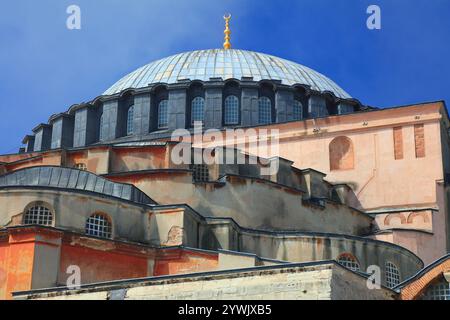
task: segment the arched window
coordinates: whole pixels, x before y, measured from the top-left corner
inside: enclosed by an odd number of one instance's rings
[[[134,105],[133,105],[129,107],[127,114],[127,135],[132,135],[134,131]]]
[[[102,113],[100,117],[99,133],[99,137],[100,141],[101,141],[105,140],[106,136],[106,127],[104,123],[104,114]]]
[[[450,300],[450,283],[442,276],[441,276],[438,281],[433,284],[427,288],[422,299],[425,300]]]
[[[27,225],[31,225],[52,226],[53,224],[53,215],[49,208],[46,207],[42,205],[35,205],[27,210],[23,218],[23,224]]]
[[[359,271],[360,269],[360,265],[355,257],[351,254],[347,253],[343,253],[337,258],[337,262],[343,266],[353,271]]]
[[[354,169],[354,150],[352,141],[347,137],[343,136],[335,138],[330,144],[329,147],[330,169],[332,170],[349,170]]]
[[[385,266],[385,270],[386,282],[387,287],[392,288],[396,287],[400,282],[400,273],[396,265],[388,261]]]
[[[224,110],[224,121],[225,125],[232,125],[239,124],[239,100],[236,96],[232,95],[230,95],[225,99]]]
[[[85,163],[76,163],[74,167],[79,170],[86,171],[87,171],[87,167]]]
[[[270,124],[272,121],[272,105],[271,100],[267,97],[260,97],[262,98],[259,98],[258,108],[259,106],[258,112],[259,124]]]
[[[168,100],[163,100],[159,103],[158,110],[158,128],[160,129],[164,129],[168,128]]]
[[[205,99],[201,97],[197,97],[192,101],[191,108],[191,115],[192,123],[193,125],[196,121],[200,122],[204,122],[205,105]]]
[[[109,218],[106,214],[101,213],[97,213],[92,215],[87,219],[86,224],[86,234],[89,235],[102,238],[111,238],[112,234],[112,225]]]
[[[294,101],[293,110],[293,119],[296,120],[301,120],[303,117],[303,105],[300,101],[296,100]]]

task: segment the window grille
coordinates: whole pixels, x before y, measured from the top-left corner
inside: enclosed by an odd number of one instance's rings
[[[424,294],[423,300],[450,300],[450,285],[442,276],[442,278],[439,282],[432,285],[425,291],[425,296]]]
[[[196,122],[203,122],[204,120],[204,116],[205,110],[204,112],[205,106],[205,102],[204,98],[200,97],[198,97],[192,100],[191,112],[192,124]]]
[[[225,99],[224,114],[224,121],[225,125],[230,125],[239,124],[239,99],[235,96],[229,96]]]
[[[293,112],[293,116],[294,120],[301,120],[303,117],[303,106],[301,102],[297,100],[294,101]]]
[[[75,163],[75,168],[79,170],[86,171],[87,171],[87,167],[85,163],[77,163],[76,165]]]
[[[23,224],[28,225],[52,226],[53,222],[53,216],[51,212],[47,207],[41,206],[35,206],[31,208],[24,214]]]
[[[259,119],[259,124],[270,124],[272,121],[272,104],[270,99],[266,97],[261,97],[259,100],[259,107],[258,111]]]
[[[132,135],[134,131],[134,106],[130,106],[127,113],[127,135]]]
[[[209,169],[207,165],[201,164],[203,165],[193,165],[192,164],[191,169],[193,172],[193,180],[196,182],[208,182],[209,180]]]
[[[164,129],[168,127],[168,100],[164,100],[159,103],[158,112],[158,128],[160,129]]]
[[[107,136],[106,130],[106,126],[104,122],[104,115],[103,113],[100,117],[100,125],[99,129],[100,133],[99,136],[99,140],[102,141],[106,139],[106,134]]]
[[[386,262],[385,268],[386,282],[387,287],[392,288],[393,288],[399,284],[401,279],[400,278],[400,273],[398,269],[394,264],[390,262]]]
[[[343,266],[353,271],[360,271],[360,266],[356,259],[356,258],[349,254],[343,254],[338,257],[337,262]]]
[[[102,238],[111,238],[112,232],[112,226],[109,220],[105,215],[101,214],[95,214],[88,218],[88,219],[86,223],[86,234],[89,235]]]

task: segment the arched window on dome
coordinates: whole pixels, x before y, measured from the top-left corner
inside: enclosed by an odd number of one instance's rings
[[[356,258],[351,254],[349,253],[341,253],[336,260],[338,263],[347,268],[353,271],[360,271],[360,265]]]
[[[224,108],[224,124],[227,125],[234,125],[239,124],[239,100],[236,96],[232,95],[230,95],[225,99]]]
[[[158,129],[164,129],[168,128],[168,100],[163,100],[159,103],[158,110]]]
[[[101,213],[95,213],[88,218],[86,222],[85,232],[88,235],[101,238],[112,238],[112,225],[111,220],[107,214]]]
[[[127,135],[132,135],[134,131],[134,105],[133,105],[129,107],[127,114]]]
[[[386,284],[388,288],[393,288],[400,284],[401,280],[400,276],[400,272],[396,265],[391,262],[387,261],[385,265],[385,270]]]
[[[303,104],[298,100],[294,100],[293,111],[293,120],[302,120],[303,118]]]
[[[259,124],[268,124],[272,123],[272,104],[271,100],[267,97],[260,97],[258,103],[258,114]]]
[[[196,97],[196,98],[192,100],[191,107],[191,121],[192,125],[196,122],[202,122],[202,124],[204,120],[205,108],[205,99],[202,97]]]
[[[99,132],[99,140],[102,141],[106,139],[106,126],[104,122],[104,114],[102,113],[100,117]]]
[[[32,204],[28,206],[24,215],[22,224],[27,225],[53,226],[54,219],[52,211],[50,210],[48,206],[42,203],[37,202]]]
[[[340,136],[333,139],[329,145],[329,151],[330,167],[331,171],[345,170],[349,170],[354,169],[354,150],[353,143],[351,139],[345,136]]]

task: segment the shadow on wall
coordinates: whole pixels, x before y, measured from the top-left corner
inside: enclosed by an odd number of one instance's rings
[[[229,248],[224,248],[220,243],[216,235],[212,230],[208,228],[203,234],[201,238],[201,244],[203,244],[202,249],[207,250],[221,250],[219,249],[232,250]]]

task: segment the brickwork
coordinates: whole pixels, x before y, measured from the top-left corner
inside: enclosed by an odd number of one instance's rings
[[[425,144],[424,125],[422,124],[418,124],[414,126],[415,148],[416,154],[416,158],[424,158],[425,156]]]
[[[401,300],[411,300],[420,299],[421,296],[430,284],[444,273],[450,271],[450,256],[445,260],[436,266],[417,279],[411,282],[401,289]]]
[[[400,160],[403,159],[403,128],[401,127],[396,127],[393,129],[394,143],[394,156],[396,160]]]

